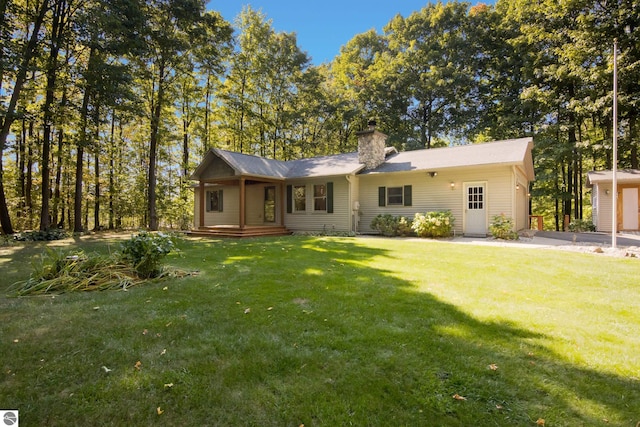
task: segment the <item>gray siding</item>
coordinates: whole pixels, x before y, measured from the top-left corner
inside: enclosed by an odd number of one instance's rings
[[[611,232],[613,228],[612,212],[613,206],[613,182],[603,182],[595,185],[593,191],[597,191],[596,201],[597,205],[594,207],[594,211],[596,211],[597,219],[596,227],[599,232]],[[606,194],[608,190],[609,194]]]
[[[351,228],[351,209],[349,183],[343,175],[339,177],[328,177],[316,179],[296,180],[287,181],[287,185],[306,185],[306,211],[300,212],[285,213],[285,225],[290,231],[309,232],[349,232]],[[333,197],[334,213],[320,212],[313,211],[313,184],[325,184],[329,182],[333,182]]]
[[[432,177],[425,171],[387,174],[372,174],[360,176],[360,217],[359,232],[368,233],[374,232],[370,227],[371,222],[375,216],[381,214],[402,215],[411,219],[417,213],[423,213],[429,211],[437,211],[450,210],[454,216],[455,222],[454,230],[456,234],[462,234],[464,225],[464,218],[463,211],[465,203],[464,183],[479,182],[486,183],[487,191],[487,222],[494,216],[503,213],[513,218],[515,214],[514,200],[515,196],[515,178],[512,168],[507,166],[498,167],[481,167],[438,171],[437,176]],[[397,187],[406,185],[412,185],[412,206],[378,206],[378,186]]]
[[[216,186],[214,187],[205,187],[205,191],[219,189],[223,190],[223,212],[207,212],[205,209],[204,224],[206,226],[221,225],[239,225],[239,205],[238,201],[239,193],[239,187],[235,186]],[[194,224],[197,229],[199,223],[199,207],[200,203],[199,188],[195,188],[194,194],[195,200]]]

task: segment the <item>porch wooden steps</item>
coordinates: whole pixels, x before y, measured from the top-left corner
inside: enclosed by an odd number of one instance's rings
[[[246,226],[245,228],[241,229],[235,226],[213,226],[211,227],[202,227],[190,230],[187,234],[194,236],[229,237],[239,238],[250,237],[277,236],[283,236],[292,234],[285,226]]]

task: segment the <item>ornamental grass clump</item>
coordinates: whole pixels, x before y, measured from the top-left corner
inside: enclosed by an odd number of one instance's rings
[[[420,237],[449,237],[452,233],[455,219],[450,210],[438,212],[436,211],[424,213],[416,213],[411,226],[412,230]]]
[[[149,279],[161,277],[169,273],[181,276],[191,274],[186,272],[176,271],[166,272],[161,260],[172,251],[176,250],[174,240],[171,236],[161,233],[142,232],[122,243],[122,250],[108,255],[78,251],[72,252],[47,249],[44,255],[33,264],[33,272],[28,280],[15,283],[9,290],[17,296],[51,294],[60,294],[69,292],[120,289],[126,289],[132,286],[143,283]]]
[[[499,215],[495,215],[492,219],[492,221],[489,226],[489,230],[492,236],[497,239],[510,240],[518,240],[519,238],[518,233],[514,231],[514,223],[512,218],[507,217],[504,213]]]
[[[120,261],[118,254],[104,255],[93,253],[86,253],[82,251],[70,252],[58,251],[48,248],[44,255],[33,264],[33,270],[28,280],[16,283],[10,288],[10,292],[18,296],[52,294],[59,294],[71,292],[117,289],[125,289],[143,281],[131,266]]]

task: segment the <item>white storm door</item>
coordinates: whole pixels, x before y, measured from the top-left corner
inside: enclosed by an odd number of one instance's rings
[[[638,188],[623,188],[622,198],[623,202],[623,210],[622,217],[623,219],[622,230],[636,230],[639,228],[638,219]]]
[[[486,185],[482,183],[478,184],[465,184],[465,228],[464,235],[481,236],[486,236],[487,232],[486,205]]]

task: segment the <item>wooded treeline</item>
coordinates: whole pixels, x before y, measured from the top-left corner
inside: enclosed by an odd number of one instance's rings
[[[356,132],[374,117],[392,145],[404,150],[527,136],[534,136],[537,180],[531,190],[534,213],[556,219],[556,228],[564,214],[578,219],[590,212],[583,179],[587,170],[612,167],[613,42],[618,41],[619,168],[638,168],[638,113],[640,90],[639,0],[499,1],[493,6],[455,2],[430,4],[406,17],[394,16],[381,32],[360,33],[345,45],[332,63],[314,66],[292,33],[277,33],[263,13],[246,7],[232,24],[222,19],[211,2],[207,11],[204,0],[0,0],[0,224],[4,234],[26,229],[59,227],[71,230],[134,227],[191,227],[193,198],[189,175],[208,148],[217,147],[284,160],[356,150]]]

